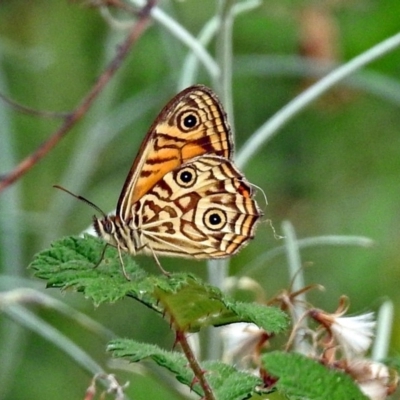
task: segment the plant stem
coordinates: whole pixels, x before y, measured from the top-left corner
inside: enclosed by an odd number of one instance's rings
[[[220,23],[217,38],[216,56],[220,71],[220,81],[217,90],[229,119],[233,135],[235,131],[234,126],[233,110],[232,91],[232,40],[233,18],[233,14],[232,10],[233,4],[233,0],[220,0],[219,2],[218,11]]]
[[[215,400],[214,394],[205,377],[205,371],[201,367],[196,358],[187,340],[185,333],[180,330],[176,330],[176,342],[180,344],[184,353],[195,376],[203,390],[204,394],[204,400]]]

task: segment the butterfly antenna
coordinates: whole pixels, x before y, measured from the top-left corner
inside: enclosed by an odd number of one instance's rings
[[[275,239],[279,240],[285,238],[285,237],[278,234],[272,222],[273,221],[269,219],[265,221],[270,225],[270,226],[273,232]],[[251,186],[257,188],[262,194],[264,198],[265,204],[267,207],[268,203],[267,197],[265,192],[260,186],[250,183]]]
[[[90,206],[96,210],[104,216],[102,217],[107,217],[107,214],[96,205],[87,199],[79,195],[77,195],[75,194],[63,187],[58,185],[53,185],[53,187],[61,190],[69,194],[79,200],[82,201]]]
[[[264,198],[265,204],[267,207],[268,203],[268,202],[266,194],[264,190],[259,186],[255,184],[250,183],[250,185],[258,189],[262,194]]]

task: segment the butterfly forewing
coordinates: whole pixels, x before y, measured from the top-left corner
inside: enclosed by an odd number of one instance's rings
[[[117,207],[117,213],[122,219],[127,220],[131,213],[131,206],[142,197],[166,174],[190,159],[204,154],[220,156],[228,159],[232,159],[233,146],[230,129],[225,113],[216,95],[209,89],[201,85],[195,85],[181,92],[168,103],[161,112],[150,129],[141,146],[124,185]]]

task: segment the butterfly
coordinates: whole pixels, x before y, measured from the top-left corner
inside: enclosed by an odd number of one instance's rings
[[[118,201],[115,215],[104,216],[100,218],[94,217],[94,230],[109,244],[117,248],[121,258],[121,251],[135,255],[139,253],[152,254],[162,271],[157,255],[200,259],[214,259],[227,257],[236,253],[245,246],[254,235],[256,225],[262,214],[255,200],[252,187],[233,162],[233,143],[232,134],[222,104],[212,90],[202,85],[194,85],[180,92],[164,107],[150,128],[142,143],[127,177]]]

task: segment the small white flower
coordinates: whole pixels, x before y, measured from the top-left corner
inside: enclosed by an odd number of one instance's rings
[[[346,358],[351,359],[364,354],[371,346],[374,335],[374,330],[376,323],[372,312],[355,316],[344,317],[343,315],[347,312],[348,306],[346,297],[342,296],[337,309],[335,313],[328,313],[319,309],[310,309],[307,314],[320,324],[325,330],[328,335],[326,343],[332,351],[339,344],[343,354]]]
[[[229,363],[237,365],[240,368],[247,368],[251,365],[252,358],[258,356],[260,350],[267,340],[268,336],[265,331],[261,329],[254,324],[250,323],[234,323],[221,328],[221,333],[224,348],[223,361]]]
[[[342,317],[335,317],[330,327],[333,336],[341,346],[346,358],[352,358],[363,355],[368,350],[371,345],[374,334],[374,330],[376,323],[373,312],[356,316]]]
[[[388,395],[394,391],[397,386],[397,376],[392,377],[387,366],[378,362],[367,360],[351,360],[346,367],[346,372],[350,374],[359,386],[362,392],[372,400],[382,400],[386,399]]]

